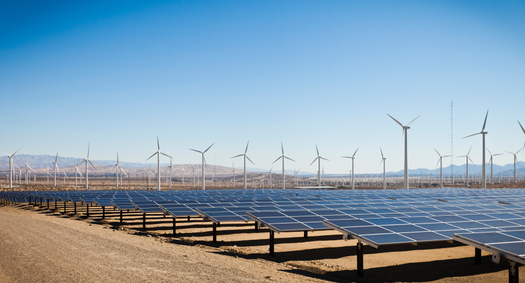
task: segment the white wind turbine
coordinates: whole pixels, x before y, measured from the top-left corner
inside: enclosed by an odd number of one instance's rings
[[[466,186],[469,187],[469,180],[468,167],[468,163],[469,159],[474,165],[474,162],[470,159],[469,155],[471,151],[472,147],[472,145],[467,154],[467,155],[462,156],[458,156],[458,158],[465,157],[466,159]]]
[[[119,160],[119,156],[117,151],[117,163],[115,164],[116,170],[116,187],[119,188],[119,174],[120,176],[120,184],[122,184],[122,173],[126,174],[127,177],[127,175],[126,173],[120,165]]]
[[[272,167],[269,172],[269,188],[272,188],[272,171],[273,167]]]
[[[464,137],[465,138],[471,137],[476,135],[481,134],[482,136],[482,188],[486,189],[486,177],[485,158],[485,135],[488,133],[484,131],[485,129],[487,119],[489,110],[487,110],[486,116],[483,124],[481,132],[477,133]]]
[[[321,175],[320,177],[321,171],[321,159],[329,161],[329,160],[325,158],[320,156],[317,145],[316,144],[316,148],[317,156],[312,162],[309,166],[310,166],[316,161],[318,161],[318,172],[317,176],[318,186],[321,186]]]
[[[416,119],[420,117],[420,116],[417,117],[407,124],[405,125],[402,124],[394,118],[388,114],[386,114],[403,128],[404,142],[404,181],[405,189],[409,189],[408,170],[408,159],[407,138],[407,130],[411,128],[408,126],[416,120]]]
[[[517,183],[516,174],[516,165],[518,160],[517,159],[517,155],[523,148],[519,150],[515,153],[507,151],[508,153],[513,155],[514,171],[514,183]]]
[[[172,180],[173,170],[172,159],[174,158],[170,158],[170,165],[168,166],[170,171],[169,172],[169,187],[172,188]]]
[[[193,188],[195,189],[196,184],[195,183],[195,169],[191,163],[190,161],[190,166],[192,171],[193,183]]]
[[[518,120],[518,124],[519,123],[521,130],[522,128],[523,133],[525,134],[525,129],[521,124]],[[525,148],[525,141],[524,144],[523,148]]]
[[[446,157],[450,157],[450,155],[442,156],[441,155],[434,147],[434,151],[435,150],[439,157],[438,163],[440,167],[440,188],[443,188],[443,181],[442,164],[442,158]]]
[[[68,178],[66,173],[64,172],[63,171],[64,179],[64,184],[66,184],[66,179]]]
[[[51,174],[49,172],[48,170],[46,176],[47,174],[47,184],[49,184],[49,176],[51,176]]]
[[[56,188],[57,184],[56,177],[57,173],[60,173],[58,167],[58,151],[55,159],[55,162],[53,163],[54,169],[54,185]]]
[[[487,151],[489,152],[490,156],[489,162],[491,165],[490,182],[493,186],[494,183],[493,182],[493,157],[495,156],[502,155],[502,153],[494,154],[493,155],[487,147]]]
[[[247,189],[247,181],[246,164],[246,160],[250,161],[253,165],[255,165],[249,158],[246,153],[249,145],[249,140],[248,142],[245,151],[243,154],[241,154],[231,157],[234,158],[243,156],[244,158],[244,180],[243,185],[244,183],[244,189]]]
[[[213,144],[209,146],[206,150],[202,151],[200,151],[193,149],[190,148],[190,150],[200,153],[202,156],[202,190],[205,190],[205,169],[206,163],[205,154],[214,144],[213,142]]]
[[[16,151],[16,152],[11,155],[8,154],[4,152],[7,156],[9,159],[9,188],[11,189],[13,188],[12,184],[13,176],[13,158],[16,154],[21,148]]]
[[[294,162],[296,161],[284,155],[284,151],[283,144],[281,141],[282,155],[275,160],[272,164],[273,164],[279,160],[280,159],[282,159],[282,188],[285,189],[285,170],[284,163],[285,159],[287,159]]]
[[[161,186],[160,169],[160,156],[161,154],[167,157],[172,158],[172,157],[160,151],[160,145],[159,140],[157,135],[157,140],[158,150],[147,159],[146,161],[150,159],[154,156],[157,155],[157,188],[159,192],[161,190]]]
[[[79,164],[85,163],[85,176],[86,174],[85,188],[86,190],[89,189],[89,184],[88,186],[89,180],[89,174],[88,167],[89,163],[94,169],[96,169],[95,167],[89,159],[90,145],[90,143],[88,143],[88,146],[87,157],[83,159],[83,161]]]
[[[83,176],[78,167],[78,163],[76,166],[75,164],[75,186],[78,186],[78,181],[77,183],[78,177],[79,174],[82,181],[83,177]]]
[[[380,150],[382,158],[380,165],[382,162],[383,168],[383,189],[386,189],[386,159],[383,154],[382,150],[380,147]]]
[[[351,180],[352,186],[353,191],[355,189],[355,185],[354,172],[354,162],[355,156],[359,148],[358,147],[352,156],[341,156],[344,158],[350,158],[352,161]]]

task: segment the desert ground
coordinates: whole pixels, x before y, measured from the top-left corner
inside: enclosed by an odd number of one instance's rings
[[[364,252],[364,278],[358,277],[356,270],[356,240],[343,240],[341,233],[331,230],[310,232],[306,239],[302,232],[276,234],[275,256],[269,256],[269,230],[265,228],[255,230],[253,222],[224,223],[218,226],[217,243],[212,242],[212,223],[199,218],[177,219],[177,231],[173,234],[172,217],[159,214],[147,214],[147,228],[142,227],[142,213],[126,212],[120,224],[119,211],[106,209],[103,220],[101,207],[90,207],[88,218],[85,205],[77,207],[77,214],[73,215],[73,205],[69,203],[65,211],[62,202],[55,208],[52,202],[49,208],[45,205],[10,204],[0,207],[0,282],[96,282],[128,282],[133,281],[156,282],[257,282],[261,281],[286,282],[495,282],[508,281],[508,263],[493,264],[490,254],[482,252],[482,265],[474,265],[474,248],[456,243],[430,243],[414,245],[396,245],[375,249],[366,245]]]

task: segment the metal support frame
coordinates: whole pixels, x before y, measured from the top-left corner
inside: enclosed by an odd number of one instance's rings
[[[190,216],[188,214],[187,219],[188,223],[190,220]]]
[[[103,213],[102,214],[102,219],[105,219],[105,206],[102,206]]]
[[[475,248],[475,263],[476,265],[480,265],[481,263],[481,249],[477,248]]]
[[[217,241],[217,223],[213,222],[213,243],[216,243]]]
[[[175,238],[176,234],[176,222],[177,224],[176,218],[177,217],[173,216],[173,235]]]
[[[143,216],[143,229],[146,229],[146,214],[144,211]]]
[[[54,206],[56,207],[54,209],[56,212],[57,208],[57,201],[55,198],[54,202]]]
[[[271,230],[270,231],[269,249],[269,252],[271,256],[274,256],[274,246],[275,242],[274,235],[275,232]]]
[[[254,227],[255,231],[258,231],[259,229],[259,225],[257,221],[255,221]]]
[[[357,245],[357,267],[357,276],[359,277],[363,277],[364,270],[363,267],[363,244],[362,242],[358,242]]]
[[[74,206],[74,215],[78,214],[77,213],[77,206],[76,202],[73,202]]]
[[[40,196],[40,207],[42,207],[42,198]]]
[[[519,268],[520,264],[509,260],[509,283],[518,283],[519,281]]]
[[[304,238],[308,238],[308,231],[305,230],[304,233]]]
[[[89,217],[89,205],[90,204],[86,203],[86,217]]]
[[[122,224],[123,220],[123,210],[120,210],[120,224]]]
[[[66,206],[66,201],[64,201],[64,215],[67,211]]]
[[[47,205],[47,210],[49,210],[49,199],[46,199]]]

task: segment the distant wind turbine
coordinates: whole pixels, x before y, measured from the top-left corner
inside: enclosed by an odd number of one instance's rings
[[[255,165],[249,158],[247,155],[248,145],[249,147],[249,140],[248,142],[245,151],[243,154],[241,154],[231,157],[234,158],[243,156],[244,158],[244,182],[243,180],[244,189],[247,189],[247,179],[246,164],[246,160],[251,161],[249,162]]]
[[[172,157],[160,151],[160,145],[159,140],[157,135],[157,140],[158,150],[147,159],[146,161],[150,159],[154,156],[157,155],[157,188],[159,192],[161,190],[161,186],[160,169],[160,156],[161,154],[167,157],[172,158]]]
[[[202,156],[202,190],[205,190],[205,169],[206,163],[205,154],[214,144],[213,142],[213,144],[209,146],[206,150],[202,151],[200,151],[193,149],[190,148],[190,150],[200,153]]]
[[[487,147],[487,151],[489,152],[490,156],[489,162],[491,165],[490,182],[493,186],[494,183],[493,182],[493,157],[495,156],[502,155],[502,153],[494,154],[493,155]]]
[[[508,153],[513,155],[514,171],[514,183],[517,183],[516,174],[516,169],[517,159],[517,155],[523,148],[519,150],[515,153],[507,151]]]
[[[519,123],[521,130],[522,128],[523,133],[525,134],[525,129],[521,124],[518,120],[518,124]],[[525,141],[524,144],[523,148],[525,148]]]
[[[354,164],[355,156],[359,148],[358,147],[352,156],[341,156],[344,158],[350,158],[352,160],[352,164],[351,177],[352,188],[354,191],[355,187],[354,170]]]
[[[195,183],[195,169],[191,163],[190,161],[190,166],[192,171],[193,183],[193,188],[195,189],[196,184]]]
[[[89,174],[88,167],[88,163],[95,169],[96,169],[95,167],[89,159],[90,145],[90,143],[88,143],[88,147],[87,156],[80,164],[85,163],[85,176],[86,174],[85,188],[86,190],[89,189],[89,184],[88,186],[89,180]]]
[[[408,159],[407,138],[407,130],[411,128],[408,126],[416,120],[416,119],[420,117],[420,116],[417,117],[410,122],[408,124],[404,125],[391,116],[392,115],[386,114],[403,128],[404,142],[404,181],[405,189],[409,189],[408,170]]]
[[[321,186],[321,176],[320,178],[321,170],[321,159],[324,160],[329,161],[329,160],[325,158],[320,156],[317,145],[316,144],[316,148],[317,156],[312,162],[309,166],[310,166],[316,161],[318,161],[318,176],[317,180],[318,182],[318,186]]]
[[[488,133],[484,131],[485,129],[487,119],[489,110],[487,110],[485,119],[483,124],[482,129],[479,133],[477,133],[464,137],[465,138],[471,137],[476,135],[481,134],[482,136],[482,188],[486,188],[486,177],[485,158],[485,135]]]
[[[272,171],[273,167],[272,167],[269,172],[269,188],[272,188]]]
[[[119,156],[117,151],[117,163],[115,164],[116,172],[116,187],[119,188],[119,174],[120,176],[120,184],[122,184],[122,172],[127,175],[123,169],[120,165],[119,160]]]
[[[471,151],[472,147],[472,145],[467,154],[468,155],[458,156],[458,158],[465,157],[466,159],[466,186],[469,187],[469,180],[468,167],[468,163],[469,159],[473,164],[474,162],[470,159],[469,155]]]
[[[78,179],[78,175],[80,175],[82,181],[83,177],[83,176],[78,167],[78,164],[76,164],[75,167],[75,186],[79,185],[78,184],[77,179]]]
[[[12,184],[13,168],[13,158],[16,154],[21,148],[16,151],[16,152],[11,155],[8,154],[4,152],[7,156],[9,159],[9,188],[11,189],[13,188]]]
[[[235,181],[236,172],[234,167],[234,163],[232,160],[232,166],[233,182],[233,188],[237,187],[236,186],[236,179]]]
[[[273,164],[279,160],[280,159],[282,159],[282,188],[285,189],[285,166],[284,168],[285,159],[287,159],[294,162],[296,161],[284,155],[284,151],[283,144],[281,141],[282,155],[275,160],[272,164]]]
[[[386,189],[386,159],[383,154],[382,150],[380,147],[380,150],[382,158],[380,165],[382,162],[383,168],[383,189]]]
[[[59,174],[58,163],[58,151],[56,155],[55,162],[53,163],[54,169],[54,187],[58,186],[57,185],[56,176],[58,172]]]
[[[442,158],[446,157],[450,157],[450,155],[442,156],[441,155],[434,147],[434,151],[435,150],[439,157],[438,163],[440,167],[440,188],[443,188],[443,181],[442,164]],[[436,165],[437,167],[437,164]]]

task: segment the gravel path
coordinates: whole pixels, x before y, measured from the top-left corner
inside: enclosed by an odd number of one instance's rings
[[[15,282],[277,282],[324,282],[318,279],[296,274],[291,266],[257,259],[247,259],[221,254],[215,249],[181,245],[161,241],[155,237],[140,236],[129,234],[124,231],[117,231],[101,225],[91,225],[89,222],[9,206],[0,208],[0,283]]]

